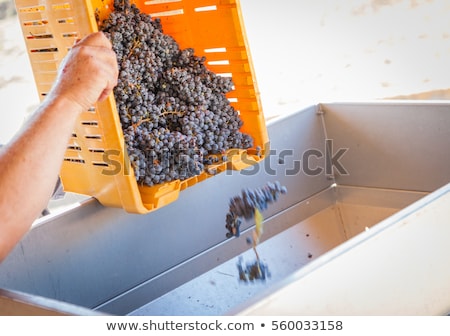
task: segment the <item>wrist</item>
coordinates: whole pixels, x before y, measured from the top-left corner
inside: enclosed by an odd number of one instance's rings
[[[89,107],[82,106],[82,104],[71,97],[64,95],[51,92],[46,98],[44,105],[54,110],[58,113],[68,116],[68,115],[72,115],[77,117],[81,112],[86,111]]]

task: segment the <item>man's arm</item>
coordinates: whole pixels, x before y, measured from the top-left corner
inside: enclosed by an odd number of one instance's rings
[[[98,101],[106,98],[117,83],[118,74],[116,57],[107,38],[101,33],[95,33],[88,36],[73,47],[61,64],[57,79],[54,85],[45,100],[24,126],[12,140],[0,150],[0,261],[5,258],[10,251],[30,228],[33,222],[47,205],[58,177],[66,147],[76,121],[80,113],[86,110]]]

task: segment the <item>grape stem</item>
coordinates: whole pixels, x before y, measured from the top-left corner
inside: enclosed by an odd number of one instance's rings
[[[256,244],[253,244],[253,249],[255,253],[256,257],[256,258],[258,262],[258,264],[260,260],[259,255],[256,248]]]
[[[182,116],[183,114],[183,112],[179,111],[167,111],[165,110],[159,115],[163,116],[167,115],[172,114],[179,116]]]
[[[129,53],[127,57],[127,59],[130,58],[133,53],[135,49],[141,46],[141,41],[137,40],[139,39],[135,37],[133,41],[133,44],[131,48],[130,49]]]
[[[143,118],[145,119],[141,119],[137,122],[132,124],[133,129],[136,131],[136,130],[142,123],[151,121],[153,119],[149,118]]]

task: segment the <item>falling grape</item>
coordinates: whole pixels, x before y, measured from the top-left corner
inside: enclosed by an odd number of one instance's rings
[[[226,217],[227,238],[236,237],[240,237],[240,226],[242,222],[242,218],[246,220],[254,218],[255,214],[255,209],[262,211],[266,210],[269,204],[278,200],[279,195],[287,193],[287,188],[277,181],[273,183],[269,181],[263,188],[249,189],[244,189],[240,196],[236,196],[230,199],[229,210]]]
[[[280,194],[286,194],[288,189],[277,181],[273,183],[269,181],[263,188],[249,189],[244,189],[240,196],[236,196],[230,199],[229,210],[226,216],[226,226],[227,230],[226,237],[228,238],[240,236],[240,226],[243,218],[247,220],[253,218],[255,221],[255,228],[253,232],[252,238],[248,237],[246,239],[247,244],[251,244],[256,256],[256,260],[251,263],[247,263],[246,267],[242,266],[243,261],[241,256],[237,264],[239,275],[241,281],[265,280],[270,274],[267,265],[261,262],[259,255],[256,248],[257,245],[263,232],[263,218],[261,212],[267,208],[269,204],[278,200]]]

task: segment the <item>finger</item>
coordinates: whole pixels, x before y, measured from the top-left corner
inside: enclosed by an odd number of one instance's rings
[[[78,48],[87,47],[85,51],[89,53],[95,53],[95,57],[105,63],[112,67],[117,68],[118,67],[116,54],[112,49],[111,43],[107,37],[101,32],[97,33],[94,33],[88,36],[83,39],[77,44]]]
[[[99,102],[106,100],[109,95],[112,91],[113,90],[106,89],[104,90],[103,91],[98,99]]]
[[[118,76],[118,65],[117,56],[115,52],[111,49],[106,49],[102,48],[101,52],[102,52],[101,58],[105,64],[115,71]]]
[[[105,87],[100,95],[98,99],[98,101],[102,101],[106,99],[113,90],[114,88],[117,84],[117,76],[113,75],[110,74],[110,78],[107,82]]]
[[[111,72],[113,77],[118,77],[118,67],[117,58],[115,52],[111,49],[104,47],[93,46],[81,44],[76,47],[71,49],[78,55],[79,60],[83,59],[86,62],[92,63],[97,69],[102,69],[104,68]]]
[[[82,45],[100,47],[104,47],[110,49],[112,48],[112,44],[103,32],[96,32],[88,35],[75,44],[76,45]]]
[[[112,78],[112,80],[107,82],[107,84],[103,91],[102,92],[99,98],[99,101],[101,101],[107,98],[112,91],[113,93],[114,88],[117,84],[117,80],[116,78]]]

